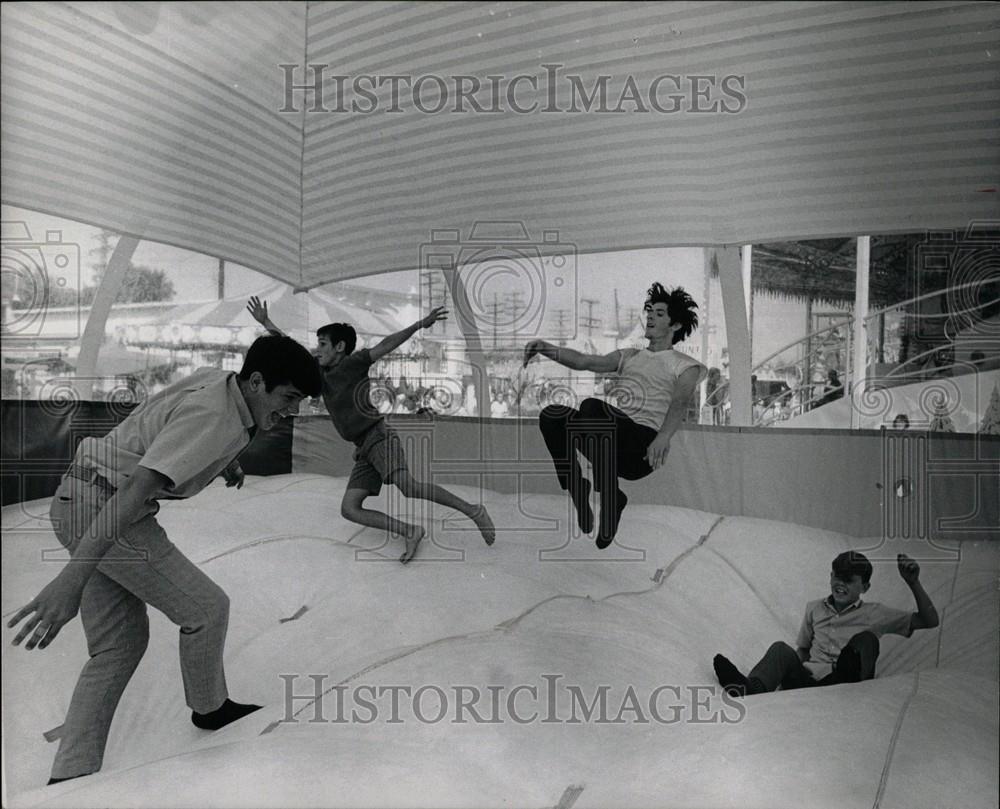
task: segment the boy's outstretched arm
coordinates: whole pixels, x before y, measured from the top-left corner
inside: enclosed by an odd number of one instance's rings
[[[914,595],[917,611],[911,618],[911,630],[938,627],[939,621],[938,613],[931,600],[919,580],[920,567],[916,561],[904,554],[898,554],[897,559],[899,573]]]
[[[397,348],[413,336],[418,330],[430,327],[434,323],[446,319],[448,310],[442,305],[433,309],[427,316],[408,327],[386,337],[376,345],[369,349],[372,362],[376,362],[384,356]]]
[[[524,350],[522,367],[526,367],[536,355],[544,356],[566,367],[576,370],[585,370],[600,373],[612,373],[617,371],[620,362],[621,352],[617,350],[604,355],[595,355],[587,354],[571,349],[554,345],[544,340],[536,339],[527,343]]]
[[[247,309],[252,317],[272,334],[279,336],[285,336],[284,332],[277,327],[269,318],[266,301],[262,301],[256,296],[252,296],[247,305]]]

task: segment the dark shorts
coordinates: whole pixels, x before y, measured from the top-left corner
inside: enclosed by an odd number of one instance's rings
[[[353,456],[355,462],[346,489],[362,489],[377,495],[384,483],[389,483],[392,475],[399,471],[407,471],[406,457],[402,444],[394,430],[386,425],[384,421],[380,421],[369,429],[364,435]]]

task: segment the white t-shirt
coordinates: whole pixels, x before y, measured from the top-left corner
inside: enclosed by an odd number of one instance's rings
[[[622,349],[618,369],[618,379],[614,388],[618,408],[629,416],[635,422],[658,431],[661,427],[672,402],[677,380],[682,373],[692,367],[699,368],[699,382],[707,376],[707,367],[691,357],[672,348],[657,352],[646,349]]]

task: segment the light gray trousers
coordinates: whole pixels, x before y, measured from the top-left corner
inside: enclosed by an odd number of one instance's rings
[[[147,603],[162,612],[180,628],[180,663],[187,706],[202,714],[219,708],[228,696],[223,665],[223,656],[230,603],[226,593],[171,543],[155,516],[149,515],[128,526],[116,526],[116,541],[91,576],[83,590],[80,612],[90,657],[79,676],[61,734],[61,740],[51,774],[55,778],[68,778],[100,770],[112,719],[123,692],[146,649],[149,637]],[[65,476],[51,504],[50,515],[58,540],[71,552],[113,491],[96,484]]]

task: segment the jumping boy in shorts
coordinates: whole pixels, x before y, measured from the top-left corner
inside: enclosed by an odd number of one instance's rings
[[[914,630],[937,627],[939,620],[935,607],[919,581],[920,568],[917,562],[904,554],[897,556],[898,571],[913,593],[917,612],[909,612],[862,601],[861,596],[869,589],[872,570],[870,561],[860,552],[846,551],[833,560],[830,580],[831,594],[825,598],[808,603],[795,648],[781,641],[775,642],[746,677],[725,656],[715,655],[713,665],[720,684],[733,696],[742,696],[774,691],[780,686],[783,690],[858,682],[874,678],[880,635],[891,633],[909,637]]]
[[[350,522],[390,532],[405,539],[405,550],[399,560],[405,564],[411,560],[425,534],[425,528],[403,522],[381,512],[363,507],[365,499],[379,493],[383,484],[394,484],[405,497],[431,501],[459,511],[475,522],[488,546],[495,541],[495,527],[484,505],[471,504],[435,484],[414,480],[407,467],[405,452],[397,435],[371,404],[369,370],[372,365],[407,341],[413,334],[448,316],[445,307],[436,307],[424,318],[404,329],[385,338],[375,346],[354,352],[357,336],[354,327],[343,323],[328,324],[317,330],[317,358],[323,377],[322,395],[335,428],[342,438],[355,444],[354,463],[341,506],[342,516]],[[267,304],[255,296],[250,298],[247,308],[251,315],[272,334],[283,334],[268,317]]]

